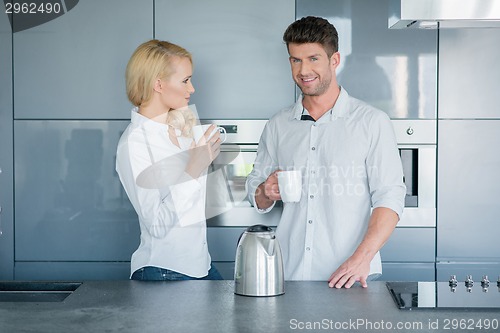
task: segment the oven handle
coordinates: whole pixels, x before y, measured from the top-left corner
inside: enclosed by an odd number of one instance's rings
[[[222,144],[221,147],[221,152],[257,152],[258,144],[239,144],[241,145],[235,144]]]

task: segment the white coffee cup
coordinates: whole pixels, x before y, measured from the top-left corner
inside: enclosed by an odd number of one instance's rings
[[[211,125],[212,124],[205,124],[203,125],[197,125],[192,128],[193,134],[194,139],[197,144],[202,138],[205,133]],[[211,134],[210,133],[209,140],[218,130],[221,134],[221,143],[223,143],[226,141],[227,135],[226,131],[224,127],[218,127],[216,126]]]
[[[279,190],[283,202],[299,202],[301,197],[302,187],[302,175],[300,170],[293,170],[289,171],[280,171],[277,173]]]

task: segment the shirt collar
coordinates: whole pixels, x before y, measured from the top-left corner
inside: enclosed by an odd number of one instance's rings
[[[319,119],[316,121],[332,121],[338,118],[349,117],[349,111],[348,104],[349,96],[347,92],[344,88],[340,87],[340,93],[335,103],[334,107]],[[303,95],[301,94],[297,101],[292,109],[292,118],[300,121],[302,114],[309,114],[308,110],[304,108],[302,103]]]
[[[156,122],[142,115],[138,112],[139,108],[138,107],[134,107],[131,112],[131,123],[138,126],[143,126],[150,129],[155,130],[160,130],[165,131],[167,126],[166,124],[161,124],[163,123]]]

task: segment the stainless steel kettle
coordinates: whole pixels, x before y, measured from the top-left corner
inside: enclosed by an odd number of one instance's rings
[[[279,243],[272,228],[262,225],[254,225],[246,229],[240,237],[236,252],[234,281],[235,279],[235,294],[247,296],[275,296],[284,294],[284,276],[282,255]]]

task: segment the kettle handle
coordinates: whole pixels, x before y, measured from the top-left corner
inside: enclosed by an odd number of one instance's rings
[[[239,237],[237,241],[236,247],[237,245],[237,248],[239,244],[242,237],[244,233],[245,232],[242,232]]]

